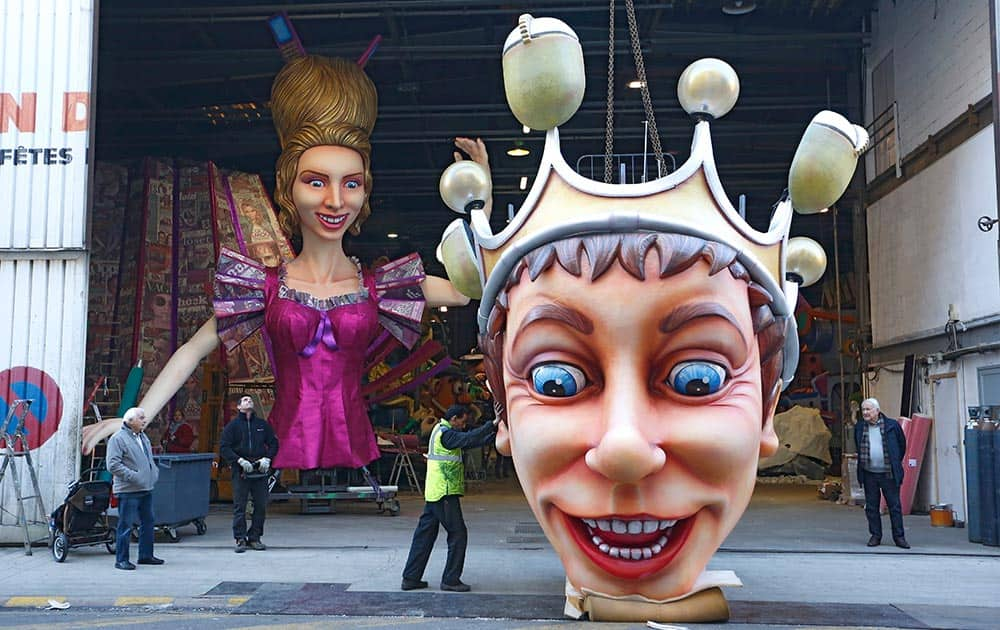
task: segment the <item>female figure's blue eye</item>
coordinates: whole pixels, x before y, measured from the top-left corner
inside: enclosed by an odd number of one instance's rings
[[[679,394],[687,396],[706,396],[719,391],[726,382],[727,376],[725,369],[720,365],[705,361],[683,361],[674,366],[671,370],[667,379],[667,385]]]
[[[580,392],[587,384],[586,377],[580,369],[566,363],[547,363],[534,366],[531,370],[531,384],[534,391],[545,396],[558,397],[571,397]]]
[[[346,187],[349,189],[356,189],[360,187],[360,183],[358,181],[354,180],[348,180],[350,181],[346,182]]]
[[[315,188],[320,188],[324,186],[324,182],[322,180],[318,179],[311,179],[313,180],[309,180],[308,185]]]

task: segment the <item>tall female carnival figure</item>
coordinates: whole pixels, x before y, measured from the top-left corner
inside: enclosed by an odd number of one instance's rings
[[[524,17],[505,47],[505,86],[512,110],[521,122],[533,128],[549,128],[539,170],[524,204],[504,229],[494,235],[485,216],[473,210],[470,229],[459,220],[446,230],[440,249],[450,278],[470,297],[481,297],[479,312],[480,343],[498,412],[497,450],[512,457],[527,501],[566,569],[566,614],[604,621],[714,621],[729,618],[721,587],[740,584],[733,572],[704,570],[745,509],[754,487],[758,459],[778,449],[772,420],[779,392],[795,373],[799,350],[793,310],[799,285],[817,281],[825,265],[825,255],[812,240],[787,238],[794,209],[813,212],[832,203],[844,192],[867,134],[832,112],[819,113],[808,128],[791,167],[790,194],[777,202],[767,232],[754,230],[726,198],[714,164],[709,125],[734,107],[739,82],[732,68],[716,58],[694,62],[679,79],[680,104],[697,120],[690,158],[672,173],[636,184],[614,184],[585,179],[568,165],[561,154],[557,127],[575,112],[572,95],[582,93],[582,56],[573,31],[559,20]],[[516,81],[553,69],[543,94]],[[575,47],[580,62],[578,80],[564,68]],[[564,44],[563,55],[548,54]]]
[[[228,250],[222,250],[216,271],[214,315],[172,356],[140,403],[150,417],[159,412],[200,363],[221,341],[230,350],[263,325],[271,341],[276,385],[275,403],[270,416],[282,447],[272,465],[278,468],[305,469],[364,466],[380,456],[360,388],[367,355],[391,335],[409,347],[418,339],[423,306],[464,305],[470,301],[445,279],[427,276],[416,253],[366,272],[344,249],[344,233],[358,234],[370,211],[369,196],[372,188],[370,135],[376,119],[377,96],[373,83],[357,65],[348,61],[309,55],[289,62],[273,82],[271,108],[282,151],[277,161],[275,199],[286,236],[301,235],[302,251],[291,262],[272,268]],[[83,446],[85,453],[119,426],[117,419],[84,428]],[[485,166],[487,159],[483,143],[459,138],[455,144]]]

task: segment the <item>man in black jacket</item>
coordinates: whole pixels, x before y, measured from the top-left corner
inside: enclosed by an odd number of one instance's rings
[[[254,403],[250,396],[244,396],[239,400],[237,416],[224,427],[220,442],[221,457],[232,467],[233,507],[234,511],[233,530],[236,543],[235,553],[244,553],[248,546],[252,549],[262,551],[267,548],[261,540],[265,518],[268,495],[267,479],[271,461],[278,451],[278,440],[270,424],[253,413]],[[248,497],[252,495],[254,506],[250,531],[246,530],[246,508]]]
[[[880,510],[880,496],[885,496],[891,523],[893,540],[897,547],[909,549],[910,545],[905,539],[901,507],[900,490],[904,472],[902,463],[906,450],[906,439],[899,423],[881,413],[879,403],[875,398],[869,398],[862,403],[861,408],[864,421],[856,423],[854,433],[858,456],[858,479],[865,492],[865,511],[871,536],[867,544],[870,548],[881,544],[882,528]]]

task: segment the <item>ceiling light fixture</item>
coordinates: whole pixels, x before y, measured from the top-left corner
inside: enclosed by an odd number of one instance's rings
[[[744,15],[754,11],[756,8],[756,3],[752,0],[725,0],[722,4],[722,13],[729,15]]]
[[[507,155],[514,157],[521,157],[526,156],[530,154],[530,150],[520,141],[515,141],[513,146],[506,151]]]

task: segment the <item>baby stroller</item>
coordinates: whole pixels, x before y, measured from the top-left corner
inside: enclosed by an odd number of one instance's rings
[[[101,470],[95,468],[84,471],[80,479],[70,484],[65,502],[54,510],[49,518],[50,542],[53,556],[56,562],[64,562],[70,549],[86,546],[104,544],[109,553],[115,553],[115,531],[109,524],[107,513],[111,498],[112,482],[100,479],[83,480],[89,475]]]

